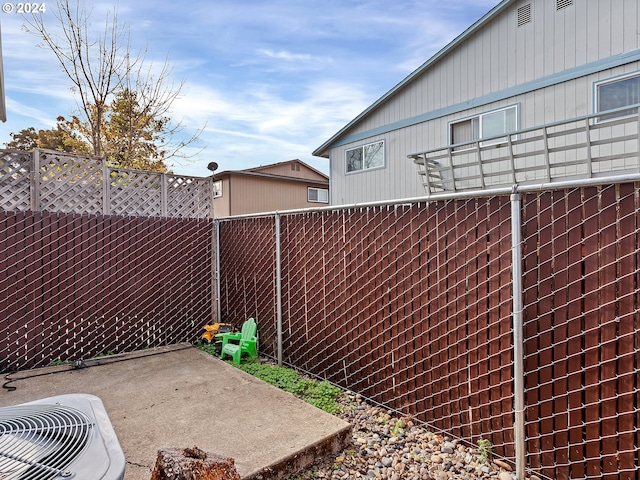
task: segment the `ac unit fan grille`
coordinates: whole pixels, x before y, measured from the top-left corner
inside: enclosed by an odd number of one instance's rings
[[[87,448],[94,424],[88,416],[76,409],[60,405],[24,405],[0,409],[0,478],[20,480],[50,480],[70,477],[73,473],[67,468]]]

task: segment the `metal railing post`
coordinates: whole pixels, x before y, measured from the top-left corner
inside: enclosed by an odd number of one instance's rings
[[[276,211],[275,218],[275,235],[276,257],[276,285],[277,325],[277,356],[278,366],[282,366],[283,361],[282,346],[282,316],[281,281],[281,273],[280,228],[280,216]]]
[[[512,254],[512,292],[513,302],[512,307],[513,325],[514,385],[514,427],[516,479],[524,480],[526,456],[524,409],[524,379],[523,314],[522,250],[521,219],[521,195],[516,191],[518,186],[514,186],[510,199],[511,203],[511,232]]]

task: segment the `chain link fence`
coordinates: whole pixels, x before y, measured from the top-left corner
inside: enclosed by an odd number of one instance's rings
[[[252,315],[258,320],[262,353],[278,357],[278,329],[281,322],[283,361],[470,442],[490,439],[494,453],[515,462],[519,448],[524,450],[527,470],[548,478],[636,478],[638,470],[638,331],[639,271],[638,244],[640,201],[637,184],[628,183],[523,193],[520,215],[523,322],[524,371],[518,373],[514,356],[514,321],[512,265],[512,212],[509,194],[482,198],[454,198],[417,203],[287,213],[219,221],[221,318],[238,323]],[[522,413],[517,410],[516,375],[524,384]],[[520,412],[524,423],[519,441],[517,420]]]
[[[210,322],[213,315],[212,222],[204,220],[57,214],[46,212],[24,213],[0,212],[0,339],[0,361],[3,372],[43,366],[60,361],[69,361],[181,342],[197,340],[204,325]]]
[[[214,274],[214,229],[211,199],[211,178],[186,177],[109,168],[101,159],[39,150],[33,152],[0,151],[0,355],[0,370],[7,372],[175,343],[197,341],[204,325],[215,319]]]
[[[494,453],[518,464],[521,453],[529,473],[548,478],[637,478],[640,437],[638,433],[640,238],[640,196],[638,182],[537,191],[534,186],[511,197],[508,191],[475,198],[469,195],[385,205],[313,210],[218,220],[202,214],[199,185],[211,183],[140,172],[83,169],[60,154],[46,153],[48,167],[33,169],[40,157],[22,163],[5,151],[2,158],[0,228],[0,363],[3,372],[198,339],[204,325],[217,317],[240,325],[249,316],[258,319],[261,352],[332,382],[468,442],[490,439]],[[523,241],[513,249],[514,224]],[[514,221],[514,196],[518,196],[518,220]],[[523,287],[518,291],[513,271]]]

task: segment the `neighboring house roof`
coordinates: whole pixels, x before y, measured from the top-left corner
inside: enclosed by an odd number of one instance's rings
[[[329,179],[327,175],[312,167],[300,160],[296,159],[247,169],[239,170],[228,170],[217,173],[213,176],[218,179],[224,176],[239,175],[273,179],[317,184],[322,185],[328,185]],[[314,174],[319,178],[309,178],[301,176],[279,174],[270,172],[287,164],[298,164]]]
[[[451,51],[485,25],[516,0],[503,0],[491,10],[468,28],[451,42],[428,60],[380,98],[314,151],[313,155],[329,158],[328,151],[334,143],[355,125],[365,118],[370,113],[430,68]]]

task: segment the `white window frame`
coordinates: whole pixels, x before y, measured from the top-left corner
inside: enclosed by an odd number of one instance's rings
[[[478,119],[478,139],[469,140],[469,142],[474,142],[480,140],[480,146],[496,145],[506,143],[507,141],[507,136],[493,139],[489,141],[482,141],[483,137],[483,122],[485,118],[491,115],[513,109],[515,112],[515,124],[513,129],[505,128],[504,135],[517,131],[520,127],[520,104],[516,103],[508,106],[481,113],[450,121],[447,126],[448,128],[448,144],[453,146],[454,142],[453,133],[453,129],[454,125],[470,121],[474,119]],[[474,148],[473,145],[457,147],[456,150],[464,150]],[[466,143],[464,142],[455,142],[458,143]],[[517,139],[517,136],[512,139]]]
[[[599,81],[594,82],[594,113],[598,113],[605,110],[601,110],[600,107],[601,87],[618,83],[633,78],[640,78],[640,71],[637,71],[625,74]],[[608,120],[610,120],[633,114],[622,111],[621,112],[596,118],[596,123]],[[617,108],[625,107],[624,106],[616,107]],[[635,105],[634,103],[629,105]]]
[[[385,140],[378,140],[362,145],[346,149],[344,155],[344,170],[347,175],[360,173],[378,169],[385,168],[386,164],[385,144]],[[382,163],[374,166],[366,167],[365,154],[367,148],[381,143]],[[362,167],[358,169],[349,170],[348,164],[349,153],[357,150],[361,150],[361,161]]]
[[[223,196],[223,184],[222,180],[218,180],[213,182],[213,198],[218,198]]]
[[[327,189],[312,187],[308,187],[308,202],[313,203],[324,203],[328,204],[329,202],[329,190]],[[312,190],[316,192],[316,197],[317,199],[315,200],[311,198],[311,194]],[[323,192],[326,194],[326,200],[320,199],[320,193]]]

